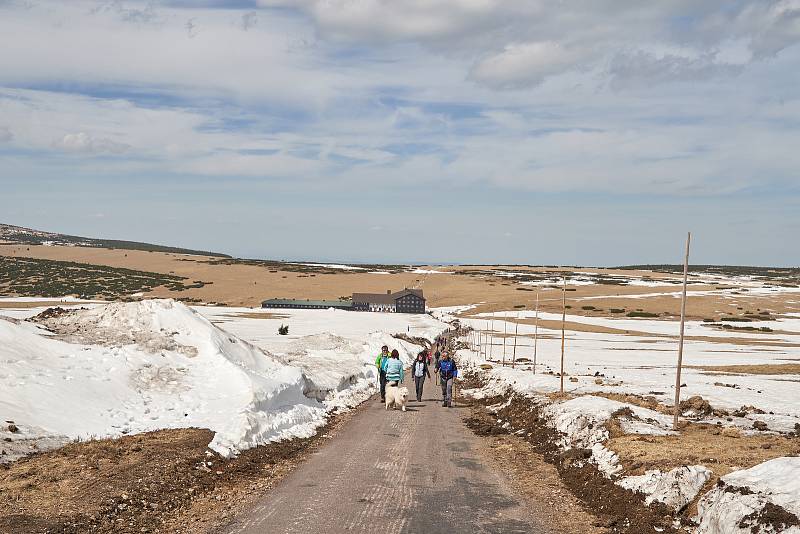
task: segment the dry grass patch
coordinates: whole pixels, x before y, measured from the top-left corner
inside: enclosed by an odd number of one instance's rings
[[[738,365],[716,366],[687,366],[692,368],[712,372],[717,372],[735,374],[768,375],[800,375],[800,364],[754,364],[752,365]]]
[[[627,475],[643,474],[647,469],[656,469],[667,470],[685,465],[702,464],[714,472],[715,477],[719,477],[739,469],[746,469],[771,459],[784,456],[800,456],[800,439],[777,435],[759,435],[745,436],[738,433],[723,435],[722,430],[715,425],[701,424],[690,424],[685,426],[677,436],[616,435],[607,442],[606,446],[618,454]]]

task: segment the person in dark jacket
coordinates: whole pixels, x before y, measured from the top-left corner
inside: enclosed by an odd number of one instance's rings
[[[439,374],[442,389],[443,401],[443,407],[452,407],[452,391],[454,379],[457,375],[457,367],[455,361],[451,359],[447,352],[443,353],[439,362],[438,362],[434,372]]]
[[[439,368],[439,364],[441,357],[441,351],[438,345],[437,344],[436,350],[434,356],[435,357],[434,368],[435,370]],[[440,382],[439,378],[437,373],[437,384],[441,383]]]
[[[429,378],[431,377],[428,367],[428,362],[426,357],[426,353],[423,351],[418,353],[416,360],[413,362],[411,371],[414,379],[416,391],[416,397],[418,402],[421,402],[422,398],[424,383],[426,376]]]

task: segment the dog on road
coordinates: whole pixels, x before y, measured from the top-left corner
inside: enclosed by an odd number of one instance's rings
[[[402,411],[406,411],[406,399],[408,395],[408,388],[404,386],[399,387],[386,384],[386,396],[385,398],[386,410],[390,410],[390,407],[394,409],[400,407]]]

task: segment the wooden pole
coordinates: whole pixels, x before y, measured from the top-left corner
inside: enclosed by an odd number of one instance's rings
[[[506,347],[507,325],[507,317],[504,317],[504,322],[503,320],[504,326],[503,348],[502,366],[504,367],[505,365],[506,353]]]
[[[562,321],[561,344],[560,381],[560,393],[564,394],[564,370],[565,348],[565,334],[566,294],[566,276],[563,280],[562,299]]]
[[[494,346],[493,337],[493,326],[495,314],[495,312],[492,312],[491,325],[490,338],[489,357],[489,361],[492,361],[493,351],[493,344]]]
[[[484,336],[484,342],[486,343],[489,330],[489,322],[487,319],[486,326],[487,332]],[[484,345],[484,352],[483,352],[485,362],[487,359],[488,353],[486,345]]]
[[[537,357],[538,332],[538,320],[539,298],[539,293],[537,288],[536,296],[535,315],[535,322],[534,345],[534,357],[533,370],[534,374],[536,373]]]
[[[517,321],[515,324],[514,342],[513,346],[512,361],[512,369],[515,368],[516,351],[517,343],[518,328],[519,320],[519,313],[518,311],[517,317]]]
[[[691,232],[688,232],[687,237],[684,264],[684,273],[682,297],[681,310],[679,343],[675,388],[675,399],[674,412],[673,429],[678,430],[680,410],[680,398],[681,376],[684,341],[686,305],[687,297],[688,266],[691,236]]]

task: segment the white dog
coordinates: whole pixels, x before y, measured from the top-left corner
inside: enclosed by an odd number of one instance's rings
[[[386,391],[385,402],[387,411],[391,406],[394,409],[399,406],[402,411],[406,411],[406,399],[408,395],[408,388],[404,386],[400,387],[396,386],[386,385]]]

